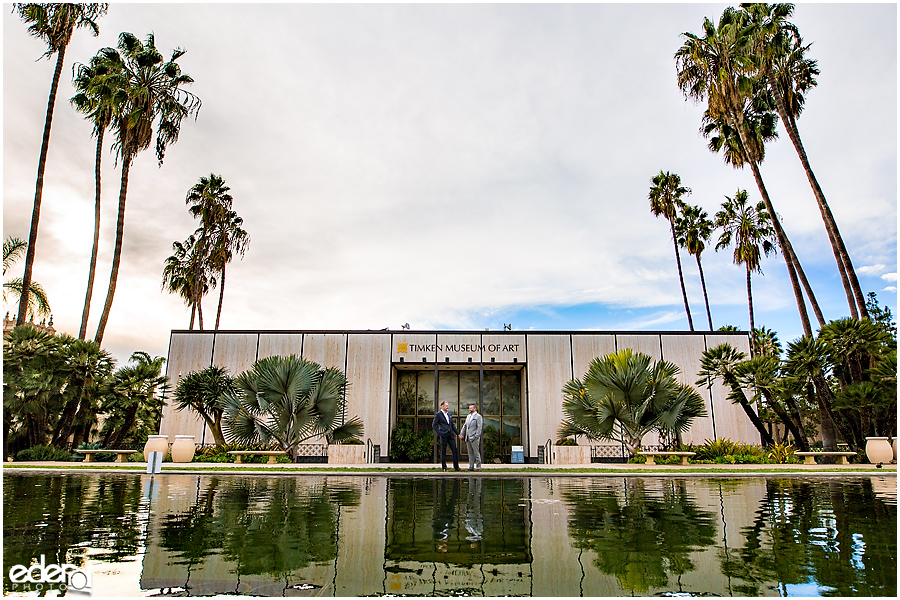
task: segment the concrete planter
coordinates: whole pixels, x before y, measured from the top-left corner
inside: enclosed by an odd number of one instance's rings
[[[866,437],[866,455],[870,463],[874,464],[879,463],[889,463],[893,460],[894,454],[893,448],[889,442],[887,437]]]
[[[152,452],[162,452],[164,459],[169,450],[168,435],[149,435],[143,450],[145,461],[149,461],[149,454]]]
[[[367,445],[330,444],[327,449],[329,464],[366,464],[366,453]]]
[[[194,440],[196,436],[188,435],[176,435],[171,450],[172,462],[177,463],[190,463],[194,456],[196,448]]]
[[[552,464],[565,465],[588,465],[591,463],[590,446],[552,446],[551,450],[552,454]]]

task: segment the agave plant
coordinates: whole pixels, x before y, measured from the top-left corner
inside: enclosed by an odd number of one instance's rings
[[[333,368],[322,368],[319,364],[292,355],[268,357],[257,361],[251,369],[237,376],[234,381],[235,391],[225,395],[222,400],[224,412],[223,429],[226,439],[234,443],[275,446],[287,452],[290,459],[295,460],[299,444],[317,437],[324,437],[329,444],[362,437],[364,423],[356,416],[345,422],[343,418],[346,404],[345,394],[348,383],[340,370]]]

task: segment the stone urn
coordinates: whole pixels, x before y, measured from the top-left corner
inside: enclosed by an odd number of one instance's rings
[[[870,463],[874,464],[879,463],[890,463],[894,457],[894,451],[887,437],[866,437],[866,455]]]
[[[196,436],[190,435],[176,435],[171,450],[172,462],[177,463],[190,463],[194,456],[196,447],[194,441]]]
[[[168,435],[149,435],[143,450],[145,461],[149,461],[149,456],[151,452],[163,452],[163,459],[168,452]]]

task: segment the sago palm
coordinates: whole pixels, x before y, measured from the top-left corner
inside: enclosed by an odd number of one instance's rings
[[[48,50],[42,55],[48,58],[56,53],[57,58],[48,101],[37,173],[35,194],[18,314],[16,320],[17,325],[24,324],[30,304],[29,300],[42,197],[43,181],[48,151],[53,112],[66,50],[76,28],[87,28],[95,37],[99,32],[96,20],[106,14],[108,5],[102,4],[42,3],[44,4],[14,4],[13,9],[28,26],[29,34],[45,42]]]
[[[686,249],[691,255],[695,256],[700,276],[710,331],[714,330],[713,326],[709,304],[706,284],[701,261],[701,255],[710,239],[714,228],[714,223],[708,219],[708,214],[701,207],[684,204],[681,210],[682,216],[676,220],[675,228],[678,244]]]
[[[733,246],[733,262],[738,265],[745,265],[750,327],[751,332],[755,330],[755,324],[752,297],[751,272],[761,272],[761,256],[774,253],[775,249],[773,242],[774,232],[770,223],[769,215],[763,202],[758,202],[755,207],[749,203],[746,190],[738,190],[733,198],[726,197],[721,209],[716,214],[716,227],[723,229],[716,245],[716,251]]]
[[[654,430],[659,430],[661,437],[678,436],[689,429],[694,419],[707,415],[702,397],[691,387],[680,383],[675,379],[680,370],[675,364],[664,361],[655,362],[648,355],[624,349],[601,358],[594,359],[583,379],[573,379],[564,386],[563,412],[566,416],[558,429],[558,437],[562,439],[572,435],[584,435],[590,440],[609,440],[621,443],[633,454],[639,450],[643,436]]]
[[[865,319],[867,313],[863,293],[842,237],[823,192],[811,167],[797,128],[796,121],[802,110],[806,92],[817,85],[815,77],[820,73],[815,61],[805,57],[810,45],[804,45],[795,25],[789,21],[793,11],[793,4],[748,3],[742,5],[749,16],[751,31],[750,35],[751,41],[748,51],[755,61],[758,77],[766,83],[774,98],[777,111],[800,160],[817,202],[833,251],[852,317],[856,318],[860,312]]]
[[[125,207],[130,168],[135,157],[153,144],[155,128],[155,151],[158,164],[162,164],[167,147],[178,140],[182,121],[189,116],[196,114],[200,107],[200,99],[183,88],[194,80],[182,71],[177,61],[186,51],[176,48],[167,62],[157,49],[153,33],[148,36],[145,43],[130,33],[121,33],[117,49],[105,49],[110,55],[117,52],[121,60],[125,98],[112,123],[116,139],[114,146],[122,165],[115,243],[108,291],[95,339],[98,343],[102,341],[114,298],[122,251],[124,232]]]
[[[682,196],[690,194],[690,189],[681,185],[681,180],[679,175],[672,173],[660,171],[660,173],[652,178],[652,186],[649,193],[650,207],[651,212],[655,217],[663,216],[670,224],[672,239],[675,250],[677,268],[688,322],[690,330],[694,331],[683,275],[678,246],[677,236],[675,230],[675,223]]]

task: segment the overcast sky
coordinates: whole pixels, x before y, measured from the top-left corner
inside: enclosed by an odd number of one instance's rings
[[[47,289],[57,330],[78,334],[91,247],[94,195],[92,126],[70,107],[72,64],[88,60],[125,30],[143,38],[152,31],[164,56],[177,46],[188,51],[179,61],[203,104],[197,119],[183,122],[180,138],[159,168],[151,150],[137,156],[130,174],[122,265],[104,344],[121,362],[135,349],[166,356],[170,330],[188,328],[190,312],[178,297],[160,291],[163,261],[196,227],[183,198],[202,175],[224,176],[252,240],[245,258],[228,266],[222,329],[400,329],[501,329],[506,322],[518,330],[687,330],[668,223],[649,214],[650,179],[661,170],[676,172],[694,193],[686,199],[714,214],[725,198],[747,188],[754,203],[760,199],[750,171],[734,170],[707,149],[699,130],[703,107],[684,100],[676,84],[674,56],[686,32],[700,33],[704,16],[717,20],[726,4],[460,5],[113,4],[99,23],[99,38],[79,29],[70,44],[55,110],[33,277]],[[895,4],[798,4],[793,17],[822,72],[799,121],[800,133],[866,292],[872,291],[896,313],[897,229],[897,9]],[[45,109],[55,60],[38,60],[45,49],[3,5],[3,235],[27,239]],[[828,320],[849,314],[821,218],[797,156],[782,128],[780,140],[768,146],[762,176]],[[753,277],[756,320],[789,341],[803,334],[781,255],[763,260],[764,275]],[[748,328],[745,275],[727,253],[708,250],[703,256],[715,328],[727,323]],[[108,148],[104,154],[100,255],[89,332],[93,337],[105,298],[114,241],[119,172]],[[707,327],[696,261],[682,256],[695,328]],[[206,325],[214,323],[217,289],[204,302]]]

